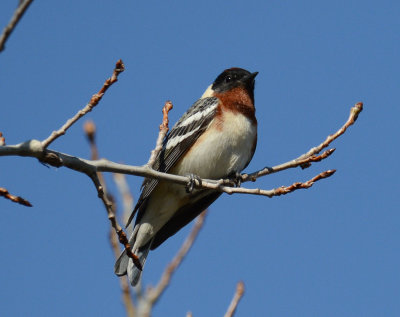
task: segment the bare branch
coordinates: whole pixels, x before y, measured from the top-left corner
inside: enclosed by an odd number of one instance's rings
[[[128,218],[134,207],[134,200],[133,198],[127,182],[126,177],[124,174],[113,174],[114,181],[122,198],[122,200],[123,206],[121,215],[122,217],[122,222],[125,223]]]
[[[0,52],[4,50],[6,41],[15,28],[18,23],[33,0],[23,0],[25,1],[20,1],[18,6],[13,15],[8,25],[4,28],[2,33],[0,36]]]
[[[274,190],[275,192],[273,196],[276,196],[285,195],[299,189],[307,189],[311,187],[314,183],[322,179],[328,178],[329,177],[333,175],[336,171],[337,170],[329,170],[322,172],[310,180],[303,183],[299,182],[294,183],[291,185],[286,187],[282,186]]]
[[[283,186],[271,190],[257,189],[241,188],[226,187],[224,186],[222,191],[231,194],[237,193],[240,194],[248,194],[266,196],[270,198],[277,196],[285,195],[299,189],[307,189],[311,187],[314,183],[322,179],[327,178],[333,175],[337,170],[329,170],[321,173],[311,179],[303,183],[301,182],[296,182],[289,186]]]
[[[120,285],[122,293],[122,300],[124,304],[128,317],[134,317],[136,313],[136,310],[133,304],[131,290],[130,286],[126,277],[120,277]],[[91,159],[94,160],[98,159],[99,155],[98,149],[95,141],[96,137],[96,127],[93,121],[89,120],[84,123],[84,131],[86,135],[90,145],[91,153]],[[107,192],[106,183],[102,173],[98,172],[97,175],[99,181],[102,185],[104,196],[107,197],[111,204],[110,208],[113,214],[116,214],[115,200],[111,194]],[[110,244],[116,259],[119,257],[121,251],[119,242],[117,236],[113,231],[113,227],[110,226],[109,236]],[[106,202],[105,204],[107,212],[109,213]]]
[[[131,289],[127,277],[120,277],[119,279],[122,295],[122,300],[128,317],[134,317],[136,313],[135,307],[133,303]],[[114,231],[111,225],[110,227],[109,236],[110,244],[116,259],[118,258],[121,252],[120,245],[117,236]],[[113,196],[109,194],[105,194],[108,198],[112,206],[112,210],[115,215],[116,212],[115,201],[113,200]]]
[[[181,263],[184,258],[191,248],[194,242],[197,237],[200,230],[203,225],[207,212],[205,209],[197,218],[195,224],[192,229],[189,235],[186,239],[182,245],[180,249],[174,258],[169,264],[162,275],[160,280],[156,287],[152,289],[148,290],[147,299],[151,307],[155,304],[168,286],[172,277],[172,276]]]
[[[137,256],[132,253],[127,237],[121,226],[119,224],[116,218],[115,213],[114,204],[110,200],[110,196],[106,194],[106,189],[104,183],[103,177],[99,170],[91,171],[87,170],[83,172],[89,176],[92,180],[96,188],[98,193],[98,197],[102,200],[108,214],[108,218],[110,222],[112,227],[115,231],[118,237],[119,242],[124,245],[128,256],[132,259],[135,264],[140,269],[142,268],[141,264]],[[98,152],[97,147],[95,143],[95,127],[93,123],[89,128],[86,124],[85,131],[91,144],[92,152],[92,157],[96,156]]]
[[[98,197],[102,200],[106,208],[108,214],[108,218],[118,237],[120,243],[123,244],[127,254],[127,256],[131,258],[136,266],[141,270],[142,266],[139,259],[136,255],[132,253],[130,245],[127,237],[121,226],[119,224],[115,216],[112,203],[109,199],[105,194],[102,186],[96,173],[89,175],[92,180],[96,188],[98,193]]]
[[[314,156],[322,150],[327,147],[336,139],[344,133],[347,129],[349,127],[354,124],[363,109],[363,104],[364,103],[360,102],[355,104],[351,109],[349,117],[346,123],[337,131],[333,134],[328,136],[324,142],[317,146],[311,149],[306,153],[291,161],[272,167],[267,167],[259,171],[249,174],[242,174],[242,182],[251,181],[255,181],[259,177],[274,173],[291,168],[294,168],[300,166],[304,168],[310,166],[310,163],[319,161],[327,157],[333,153],[333,149],[327,151],[318,157]]]
[[[10,194],[7,189],[3,188],[0,187],[0,196],[1,196],[14,202],[28,207],[32,207],[31,203],[23,198],[21,197]]]
[[[129,191],[128,185],[126,181],[125,175],[121,174],[114,174],[114,180],[121,195],[123,203],[122,214],[123,218],[129,211],[130,213],[133,209],[133,198]],[[136,316],[136,309],[133,303],[132,296],[132,289],[128,280],[128,276],[120,277],[120,285],[122,292],[122,296],[123,302],[126,308],[127,316],[132,317]],[[115,258],[118,259],[121,251],[115,234],[110,230],[110,239],[114,253]]]
[[[163,119],[162,123],[159,128],[159,134],[156,142],[156,146],[152,152],[151,151],[151,155],[147,164],[148,167],[152,168],[155,162],[156,158],[158,154],[161,150],[163,145],[163,140],[169,129],[169,120],[168,115],[169,111],[173,108],[173,105],[171,101],[167,101],[164,106],[162,110],[163,115]]]
[[[87,105],[82,109],[73,117],[66,122],[59,130],[53,131],[51,135],[46,139],[42,143],[42,147],[45,149],[54,141],[59,137],[65,134],[68,129],[77,121],[83,116],[92,110],[99,102],[102,98],[105,93],[111,85],[115,83],[118,79],[119,74],[124,71],[124,65],[122,60],[118,60],[115,66],[112,76],[106,80],[99,92],[93,95],[91,99]]]
[[[160,172],[152,169],[146,166],[133,166],[116,163],[105,159],[91,161],[61,153],[56,151],[50,150],[40,151],[40,141],[32,140],[18,145],[4,146],[0,148],[0,156],[7,155],[11,155],[30,156],[39,158],[41,162],[49,164],[56,167],[64,166],[79,172],[87,174],[89,177],[92,173],[103,172],[111,172],[115,173],[126,174],[158,179],[185,185],[190,181],[189,177]],[[276,195],[274,190],[251,189],[240,187],[231,187],[232,180],[211,180],[205,179],[200,181],[195,179],[195,188],[213,189],[230,194],[238,193],[245,194],[261,195],[271,197]]]
[[[36,157],[42,162],[57,167],[64,166],[79,172],[84,173],[91,177],[92,173],[103,172],[109,172],[141,176],[147,178],[154,178],[185,185],[190,181],[189,177],[164,173],[154,170],[147,165],[141,166],[133,166],[120,164],[103,159],[93,161],[87,160],[44,148],[41,141],[32,140],[16,145],[0,146],[0,156],[25,156]],[[322,143],[305,154],[294,160],[250,174],[242,174],[243,181],[255,181],[258,177],[267,175],[282,170],[299,166],[303,166],[311,162],[317,162],[327,157],[333,153],[333,149],[328,150],[316,157],[316,154],[331,143],[334,139],[343,134],[350,125],[354,123],[358,115],[362,109],[362,103],[358,103],[352,110],[349,119],[343,127],[334,134],[330,136]],[[205,179],[200,181],[196,179],[194,188],[212,189],[231,194],[236,193],[240,193],[270,196],[275,196],[274,192],[257,189],[235,188],[232,187],[234,183],[230,179],[224,180],[211,180]],[[332,173],[328,173],[326,177],[332,175]]]
[[[240,282],[238,282],[234,296],[229,306],[227,311],[224,316],[225,317],[230,317],[234,316],[235,312],[239,302],[242,297],[244,293],[244,284],[241,280]]]

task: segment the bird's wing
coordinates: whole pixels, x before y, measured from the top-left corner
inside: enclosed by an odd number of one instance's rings
[[[219,98],[211,97],[200,99],[193,104],[174,126],[166,136],[163,143],[163,148],[159,153],[154,164],[153,168],[158,171],[164,172],[168,172],[191,147],[207,128],[215,116],[219,102]],[[145,180],[142,186],[142,193],[133,211],[128,220],[126,226],[128,226],[132,220],[136,212],[140,209],[136,222],[139,221],[145,209],[145,204],[147,199],[155,188],[159,181],[156,179],[145,179]]]
[[[160,245],[167,239],[173,235],[199,215],[203,211],[209,207],[222,193],[217,191],[209,190],[203,190],[193,194],[188,204],[186,204],[179,209],[174,215],[156,234],[153,241],[151,246],[151,250],[156,249]]]

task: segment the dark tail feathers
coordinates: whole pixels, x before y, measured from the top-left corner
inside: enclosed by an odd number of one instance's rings
[[[141,275],[141,271],[134,265],[132,260],[126,255],[126,251],[124,250],[119,257],[116,262],[114,267],[114,271],[116,275],[121,276],[128,274],[129,281],[133,287],[139,282]],[[139,249],[136,255],[137,255],[141,263],[143,269],[147,257],[150,250],[151,246],[153,240],[150,240],[147,244]]]

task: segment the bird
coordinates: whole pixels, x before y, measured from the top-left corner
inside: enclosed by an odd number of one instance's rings
[[[221,179],[230,178],[240,182],[240,172],[247,167],[255,152],[257,141],[257,120],[255,115],[254,94],[255,78],[259,72],[250,72],[242,68],[234,67],[223,71],[206,90],[203,94],[183,115],[164,138],[162,149],[159,153],[153,166],[155,170],[172,174],[188,176],[192,183],[190,190],[179,184],[155,179],[145,179],[142,188],[141,195],[126,225],[128,227],[136,214],[136,218],[132,233],[129,240],[132,252],[140,260],[140,265],[135,264],[124,250],[115,263],[114,271],[117,276],[127,275],[132,286],[138,284],[149,251],[155,249],[189,223],[212,204],[222,193],[211,189],[193,188],[194,179]]]

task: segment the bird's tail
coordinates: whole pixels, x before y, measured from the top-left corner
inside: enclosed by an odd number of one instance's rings
[[[137,268],[133,262],[133,260],[127,256],[125,249],[119,257],[116,262],[114,268],[115,275],[122,276],[127,274],[130,282],[133,287],[139,282],[141,275],[142,271]],[[145,245],[138,250],[136,255],[137,255],[141,264],[143,269],[148,254],[150,250],[153,239]]]

